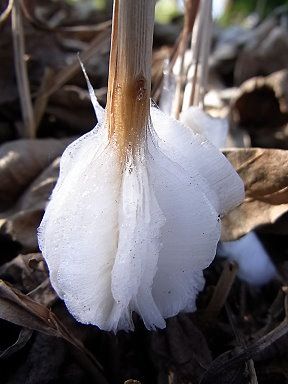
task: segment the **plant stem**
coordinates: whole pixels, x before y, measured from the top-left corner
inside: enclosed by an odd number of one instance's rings
[[[35,124],[33,112],[29,82],[28,78],[27,67],[25,60],[25,53],[24,32],[22,22],[22,16],[21,12],[20,1],[16,0],[13,7],[12,12],[12,32],[13,38],[14,60],[15,69],[18,88],[20,99],[22,116],[23,120],[24,126],[23,132],[21,132],[22,137],[33,139],[36,135],[35,128]]]
[[[187,81],[187,73],[185,73],[184,64],[186,51],[189,43],[189,39],[192,35],[196,17],[199,9],[200,0],[186,0],[185,3],[184,26],[179,44],[178,55],[180,62],[180,66],[179,73],[176,79],[176,87],[173,105],[172,108],[171,115],[177,119],[179,119],[179,116],[183,102],[183,89],[185,81]]]
[[[114,3],[109,74],[107,104],[107,121],[109,125],[109,131],[110,139],[113,138],[119,147],[121,153],[125,154],[127,149],[137,150],[138,145],[145,135],[149,117],[151,78],[152,49],[155,0],[115,0]]]
[[[208,62],[213,30],[212,11],[212,0],[202,0],[199,9],[198,15],[193,32],[191,42],[191,47],[193,55],[192,60],[188,74],[188,78],[184,93],[183,100],[182,111],[185,111],[190,105],[199,106],[204,108],[204,97],[207,85],[208,69]]]

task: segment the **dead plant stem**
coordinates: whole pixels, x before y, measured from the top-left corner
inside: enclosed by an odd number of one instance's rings
[[[20,133],[22,137],[29,138],[34,138],[36,134],[34,116],[29,83],[27,69],[27,65],[25,59],[25,50],[24,33],[22,21],[22,16],[20,4],[20,0],[15,0],[14,5],[12,11],[12,32],[13,38],[14,60],[17,82],[21,106],[21,109],[24,126]]]
[[[107,104],[107,116],[109,127],[110,138],[114,137],[122,153],[125,152],[128,147],[132,149],[137,147],[137,143],[145,133],[149,117],[151,78],[152,48],[154,20],[154,16],[155,0],[115,0],[114,5],[109,73]]]

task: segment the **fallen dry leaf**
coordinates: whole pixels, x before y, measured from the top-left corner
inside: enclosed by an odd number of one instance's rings
[[[1,181],[0,188],[0,210],[3,211],[11,207],[11,206],[24,190],[57,156],[61,155],[63,151],[71,140],[71,139],[60,140],[52,139],[24,140],[24,139],[5,143],[0,148],[0,177]]]
[[[288,108],[288,96],[287,92],[288,78],[288,70],[283,70],[274,73],[266,77],[254,77],[244,82],[241,86],[238,93],[232,103],[232,114],[235,121],[239,123],[240,126],[256,128],[259,127],[276,127],[287,123],[288,118],[287,114]]]
[[[36,252],[38,248],[37,233],[37,229],[40,223],[44,213],[45,207],[57,180],[59,169],[59,158],[52,162],[49,167],[44,170],[30,185],[11,210],[6,211],[0,215],[0,233],[9,234],[13,240],[19,242],[22,246],[22,251],[26,253],[32,252]]]
[[[223,221],[222,240],[227,241],[235,240],[257,227],[273,223],[288,211],[288,151],[275,149],[250,148],[248,149],[230,149],[223,151],[239,174],[245,184],[246,198],[242,204],[224,217]]]
[[[29,296],[38,302],[42,304],[50,306],[54,303],[57,297],[56,293],[52,288],[49,281],[47,267],[40,252],[33,254],[29,254],[23,255],[21,254],[14,258],[10,261],[0,266],[0,278],[7,280],[14,285],[14,287],[19,289],[25,292],[29,292]]]
[[[62,324],[57,322],[58,321],[54,314],[47,308],[31,299],[16,289],[6,283],[2,280],[0,280],[0,299],[1,303],[0,310],[0,318],[13,323],[19,326],[39,331],[49,335],[66,338],[66,331],[62,332]]]
[[[73,138],[62,140],[49,139],[37,140],[19,140],[2,146],[2,159],[0,150],[0,176],[3,183],[0,187],[0,206],[3,210],[0,214],[0,231],[1,235],[10,235],[13,240],[19,242],[22,247],[22,252],[27,253],[38,251],[37,230],[40,223],[48,200],[57,180],[59,171],[59,157]]]
[[[43,305],[38,303],[6,283],[2,280],[0,280],[0,318],[13,323],[19,326],[44,333],[44,334],[56,337],[61,337],[76,348],[82,355],[83,363],[93,376],[97,383],[107,384],[107,382],[103,375],[101,366],[90,352],[84,346],[80,340],[75,337],[72,333],[56,316],[52,311]]]
[[[232,101],[231,106],[231,117],[234,125],[245,129],[250,134],[252,146],[256,147],[288,149],[288,129],[287,125],[288,121],[288,70],[283,70],[274,73],[266,77],[255,77],[248,80],[241,85],[239,92]]]

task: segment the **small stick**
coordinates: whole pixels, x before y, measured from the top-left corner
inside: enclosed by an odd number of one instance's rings
[[[155,0],[115,0],[113,13],[111,47],[109,70],[108,90],[107,99],[107,121],[109,125],[109,135],[111,140],[112,136],[116,141],[122,154],[126,153],[126,149],[136,150],[141,139],[145,135],[149,117],[151,78],[152,48],[153,36]]]
[[[6,21],[10,14],[12,10],[13,6],[14,0],[9,0],[8,4],[5,10],[1,13],[0,18],[0,25],[4,23]]]
[[[209,317],[216,317],[223,307],[231,290],[233,284],[235,279],[238,267],[236,263],[226,262],[223,270],[221,275],[215,288],[214,293],[205,311]]]
[[[205,9],[204,13],[206,17],[204,19],[203,26],[203,30],[201,38],[201,67],[199,97],[199,104],[204,108],[204,96],[206,92],[208,75],[208,68],[209,70],[208,64],[209,54],[211,46],[212,32],[213,32],[212,27],[212,0],[207,0],[205,4]]]
[[[211,364],[208,370],[204,374],[200,382],[201,383],[208,382],[213,382],[224,372],[228,372],[232,369],[236,367],[241,363],[249,360],[254,359],[261,353],[288,334],[288,327],[287,316],[278,326],[258,340],[252,343],[248,344],[246,348],[236,349],[228,351],[221,355],[216,358]]]
[[[31,96],[26,63],[25,60],[25,53],[24,32],[22,22],[22,16],[21,11],[20,4],[19,0],[15,0],[14,5],[12,11],[12,32],[13,38],[14,60],[18,89],[20,97],[21,109],[24,126],[23,132],[21,132],[21,136],[27,138],[35,138],[36,133],[32,102],[31,101]]]
[[[195,22],[199,7],[200,1],[198,0],[186,0],[185,5],[185,10],[184,25],[183,29],[179,43],[178,53],[178,57],[180,60],[180,70],[178,75],[176,79],[176,88],[173,105],[172,112],[171,114],[177,119],[179,119],[179,115],[182,108],[181,108],[183,101],[183,87],[187,79],[187,73],[185,73],[184,68],[185,56],[189,41],[189,39],[192,35]]]
[[[183,100],[182,111],[184,111],[191,105],[204,107],[204,97],[207,85],[208,69],[208,62],[212,33],[212,0],[203,0],[201,3],[191,40],[191,48],[193,55],[191,64],[188,73],[188,80],[185,88]]]
[[[168,76],[173,76],[172,71],[177,59],[181,57],[181,61],[180,68],[181,66],[180,75],[183,71],[184,56],[189,42],[189,38],[192,34],[197,14],[199,8],[200,0],[185,0],[185,4],[184,23],[183,29],[176,42],[169,57],[169,64],[167,68]],[[154,81],[154,86],[152,90],[152,95],[153,99],[158,100],[161,94],[161,87],[163,87],[163,73]],[[175,106],[173,106],[175,112],[171,114],[174,116],[178,116],[181,108],[181,100],[178,101],[177,102],[177,97],[182,98],[182,94],[180,83],[178,86],[181,92],[176,91],[179,96],[173,98],[176,100],[174,102]],[[185,79],[183,78],[181,82],[182,86]]]
[[[235,320],[235,317],[228,303],[226,303],[225,306],[228,319],[232,329],[235,336],[235,338],[239,345],[245,349],[247,346],[245,338],[243,334],[240,329],[237,328]],[[258,380],[257,376],[253,359],[250,359],[245,362],[247,371],[248,369],[249,377],[249,384],[258,384]]]
[[[49,67],[45,68],[39,91],[34,103],[34,113],[35,123],[36,129],[37,129],[41,121],[46,109],[49,98],[49,96],[44,96],[45,91],[54,81],[54,73]]]

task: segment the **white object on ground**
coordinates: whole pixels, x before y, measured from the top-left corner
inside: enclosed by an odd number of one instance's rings
[[[277,273],[275,267],[265,249],[255,233],[252,231],[238,240],[229,242],[220,242],[216,253],[231,260],[236,261],[239,267],[238,274],[240,278],[250,284],[250,285],[259,286],[266,284],[276,277]]]
[[[195,131],[203,135],[214,145],[218,148],[223,148],[227,139],[228,129],[229,128],[227,119],[221,118],[215,118],[210,116],[200,108],[191,106],[185,111],[180,114],[180,121]]]
[[[151,123],[147,129],[147,135],[136,152],[127,152],[126,163],[120,164],[117,143],[108,137],[108,128],[104,118],[104,111],[98,104],[94,104],[99,123],[92,131],[78,139],[67,148],[62,157],[59,178],[39,229],[39,244],[49,268],[51,282],[58,295],[63,298],[69,310],[79,322],[93,324],[104,330],[133,329],[132,312],[136,312],[142,317],[147,329],[165,328],[165,318],[176,315],[180,311],[194,311],[196,295],[204,286],[203,270],[213,261],[220,234],[220,216],[241,202],[244,196],[243,183],[226,158],[203,137],[151,106]]]

